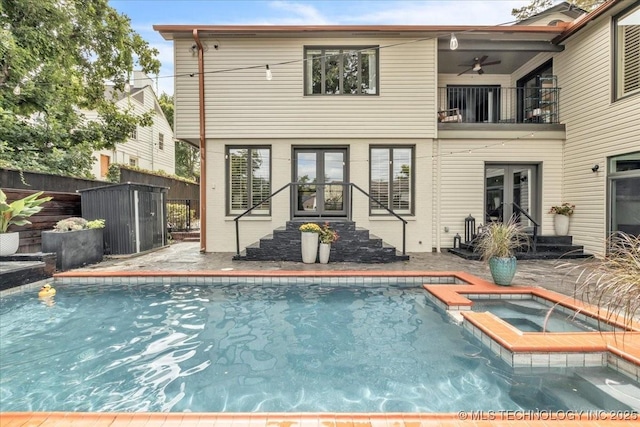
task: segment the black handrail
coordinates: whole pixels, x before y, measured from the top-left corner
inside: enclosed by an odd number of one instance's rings
[[[331,182],[329,183],[312,183],[317,186],[334,185],[340,185],[352,187],[357,189],[369,199],[373,201],[381,207],[401,221],[403,225],[403,233],[402,254],[406,255],[406,224],[409,223],[392,210],[387,207],[381,202],[353,183]],[[311,183],[291,182],[286,184],[242,213],[234,218],[236,234],[236,254],[240,256],[239,229],[239,219],[243,217],[259,206],[273,198],[276,195],[288,187],[303,185],[308,185]],[[349,192],[350,204],[349,208],[348,219],[351,220],[352,216],[353,202],[352,191]]]
[[[536,252],[537,236],[537,232],[539,225],[527,212],[516,203],[512,201],[512,204],[519,212],[523,214],[534,224],[533,231],[533,251]]]

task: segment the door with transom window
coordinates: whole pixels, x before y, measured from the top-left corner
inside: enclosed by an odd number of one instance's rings
[[[294,148],[293,156],[294,160],[293,180],[296,184],[292,189],[293,214],[297,217],[342,217],[347,216],[348,189],[346,185],[348,180],[347,159],[347,148]]]

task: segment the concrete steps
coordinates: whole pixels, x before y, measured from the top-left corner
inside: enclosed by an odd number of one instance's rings
[[[300,243],[301,238],[299,228],[302,223],[312,222],[322,226],[325,222],[329,223],[331,228],[339,233],[339,240],[332,245],[331,249],[330,262],[386,263],[400,261],[405,261],[409,259],[408,255],[399,254],[396,248],[383,242],[381,238],[370,234],[368,230],[360,227],[356,227],[355,222],[344,220],[324,220],[287,221],[286,226],[275,229],[272,234],[265,236],[258,241],[248,246],[239,256],[234,256],[235,260],[268,261],[289,261],[302,262]]]
[[[539,235],[537,239],[535,250],[532,246],[516,251],[516,258],[525,260],[542,259],[568,259],[589,258],[593,255],[584,252],[584,247],[581,245],[575,245],[572,241],[572,236],[561,236]],[[480,255],[475,250],[475,246],[473,242],[467,243],[462,243],[459,248],[448,249],[449,252],[469,260],[480,260]]]

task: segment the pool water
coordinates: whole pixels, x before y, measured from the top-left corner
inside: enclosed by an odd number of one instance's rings
[[[547,305],[533,299],[501,300],[492,300],[480,299],[473,302],[472,310],[481,312],[488,311],[524,332],[593,332],[599,329],[610,330],[609,326],[603,323],[598,324],[596,320],[591,324],[577,318],[574,313],[570,314],[563,313],[561,309],[551,304]]]
[[[132,285],[80,285],[58,286],[55,301],[41,302],[35,292],[11,295],[0,300],[0,406],[3,411],[68,411],[319,412],[455,412],[463,410],[567,409],[543,392],[537,400],[533,398],[545,383],[542,375],[512,377],[509,368],[465,338],[461,328],[448,322],[427,300],[423,289],[415,286],[373,287],[331,287],[318,284],[267,286],[233,284],[211,286],[146,284]],[[549,376],[556,383],[561,376],[555,373]]]

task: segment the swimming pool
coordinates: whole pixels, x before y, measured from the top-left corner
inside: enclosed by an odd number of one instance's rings
[[[227,283],[213,286],[193,284],[168,284],[161,281],[103,285],[91,284],[58,285],[54,304],[37,300],[36,292],[4,296],[0,309],[0,359],[3,371],[0,381],[0,405],[4,411],[103,411],[284,412],[454,412],[462,410],[571,409],[604,409],[586,399],[579,400],[579,408],[570,408],[548,391],[572,393],[575,375],[569,370],[514,376],[509,368],[465,336],[461,328],[451,323],[427,301],[423,288],[414,284],[348,286],[319,283],[264,285]]]

